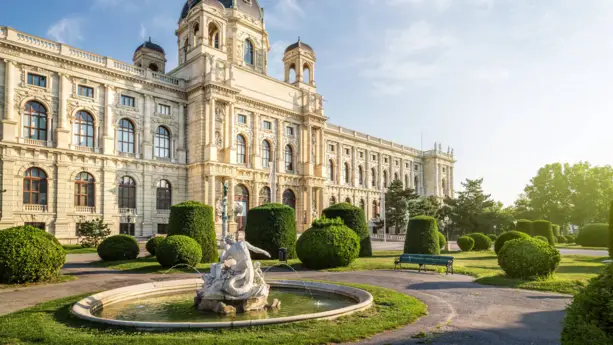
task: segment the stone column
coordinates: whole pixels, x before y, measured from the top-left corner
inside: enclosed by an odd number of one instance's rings
[[[109,155],[114,154],[115,150],[115,145],[114,138],[115,134],[113,128],[112,100],[114,96],[113,93],[113,89],[110,85],[105,85],[105,91],[104,124],[104,136],[103,153]]]
[[[186,129],[185,122],[188,116],[188,108],[187,104],[179,104],[178,107],[179,128],[178,133],[178,141],[176,147],[176,154],[178,162],[185,164],[186,162],[185,137],[185,133]]]
[[[101,209],[96,211],[103,214],[103,218],[106,223],[109,223],[112,233],[116,235],[119,231],[119,217],[114,216],[118,215],[117,192],[118,189],[116,172],[115,168],[109,160],[105,160],[103,164],[101,191],[104,191],[102,197]]]
[[[340,185],[344,184],[344,180],[342,180],[342,170],[344,167],[344,165],[342,161],[342,152],[341,152],[343,148],[340,142],[337,145],[337,168],[335,172],[336,176],[336,184]],[[340,202],[342,201],[337,201]]]
[[[305,170],[304,174],[311,176],[315,173],[313,168],[315,163],[312,158],[312,150],[313,131],[312,125],[308,125],[306,135],[306,146],[302,146],[307,148],[306,149],[306,157],[307,167]]]
[[[14,97],[15,83],[17,80],[15,79],[14,62],[4,58],[5,68],[5,80],[4,84],[5,88],[5,104],[4,119],[2,120],[3,126],[3,132],[2,134],[3,140],[15,142],[18,136],[17,121],[15,121],[15,110]]]
[[[214,207],[216,211],[216,198],[215,200],[216,192],[216,176],[211,174],[208,178],[207,185],[208,183],[208,189],[207,194],[205,197],[206,203]]]
[[[228,212],[228,213],[233,215],[228,217],[228,222],[230,224],[234,224],[235,222],[235,218],[233,214],[234,207],[235,203],[235,186],[236,182],[233,178],[229,178],[227,179],[228,189],[228,200],[227,198]],[[228,227],[228,233],[230,233],[230,227]]]
[[[311,186],[307,186],[307,190],[306,205],[305,209],[306,211],[306,220],[307,228],[312,223],[313,219],[312,213],[313,209],[313,196],[314,188]]]
[[[257,169],[262,169],[262,163],[260,157],[260,141],[259,137],[260,127],[260,115],[257,113],[253,113],[253,127],[252,150],[252,157],[250,161],[250,167]]]
[[[141,236],[144,237],[153,235],[153,224],[152,220],[157,212],[156,197],[155,199],[156,191],[152,177],[152,166],[144,166],[143,181],[140,194],[141,200],[138,204],[141,206],[138,212],[137,223],[141,223]]]
[[[58,148],[63,148],[68,149],[71,142],[70,133],[70,129],[68,123],[68,115],[66,110],[67,100],[70,90],[67,90],[71,83],[65,74],[61,73],[59,75],[58,115],[57,113],[58,123],[58,128],[56,134],[56,144]]]
[[[277,173],[281,173],[282,172],[284,167],[283,150],[283,144],[282,140],[283,136],[283,123],[281,120],[277,119],[276,121],[277,139],[276,147],[274,149],[274,153],[275,153],[277,157],[276,166]],[[280,201],[280,198],[277,198],[278,201]],[[279,190],[276,191],[279,192]]]
[[[357,169],[357,165],[356,148],[352,146],[351,151],[351,161],[350,178],[350,182],[351,186],[355,187],[358,186],[356,173]],[[355,193],[354,195],[354,202],[355,200]]]
[[[144,100],[144,110],[143,143],[143,158],[149,160],[153,159],[153,143],[152,139],[151,118],[153,117],[155,110],[155,106],[152,95],[145,95]]]

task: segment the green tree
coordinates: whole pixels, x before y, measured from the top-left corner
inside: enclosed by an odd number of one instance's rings
[[[385,212],[386,226],[388,227],[394,226],[398,231],[401,229],[405,229],[408,219],[408,201],[407,197],[410,193],[410,191],[405,190],[402,181],[398,180],[392,181],[387,190],[385,196]]]
[[[464,182],[462,182],[463,190],[458,192],[457,198],[449,198],[445,199],[445,203],[451,210],[449,217],[459,235],[475,232],[483,230],[489,232],[494,231],[487,228],[490,221],[486,218],[486,212],[492,212],[491,209],[495,205],[489,194],[485,194],[482,187],[483,179],[476,179],[474,180],[468,179]]]
[[[79,223],[77,234],[82,247],[88,248],[91,247],[97,247],[106,237],[110,235],[111,231],[108,225],[100,218]]]

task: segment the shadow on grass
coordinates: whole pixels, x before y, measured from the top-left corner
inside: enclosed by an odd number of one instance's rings
[[[559,266],[557,270],[556,269],[556,273],[571,274],[599,274],[605,266],[580,266],[574,265],[572,266]]]

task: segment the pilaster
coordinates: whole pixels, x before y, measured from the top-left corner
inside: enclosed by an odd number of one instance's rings
[[[112,104],[114,96],[114,91],[112,87],[108,85],[105,85],[105,97],[104,120],[104,134],[103,141],[104,139],[103,148],[103,153],[107,155],[112,155],[115,151],[115,144],[114,135],[115,137],[113,122]]]
[[[68,116],[66,107],[67,103],[68,96],[71,91],[72,84],[65,74],[61,73],[60,72],[59,77],[58,118],[58,127],[56,133],[56,144],[58,148],[68,149],[71,143],[71,139]]]
[[[155,105],[153,99],[153,97],[149,95],[145,95],[144,102],[144,117],[143,136],[142,151],[144,159],[150,160],[153,159],[153,143],[152,136],[151,119],[154,114],[155,110],[154,109]]]
[[[15,64],[12,60],[6,59],[4,60],[5,66],[5,96],[4,107],[5,105],[4,118],[2,121],[2,132],[3,140],[13,142],[17,142],[18,131],[17,127],[18,123],[15,119],[15,112],[14,95],[15,85],[17,81],[16,79]]]

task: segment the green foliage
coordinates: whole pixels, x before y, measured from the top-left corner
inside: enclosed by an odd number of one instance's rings
[[[360,208],[347,203],[340,203],[331,206],[323,210],[323,215],[328,218],[333,219],[338,217],[341,218],[346,226],[355,231],[360,239],[360,257],[372,257],[372,250],[371,241],[365,216],[364,211]],[[387,195],[386,193],[386,216],[391,208],[399,206],[387,205]],[[392,187],[398,183],[395,182],[400,182],[400,188],[403,184],[399,181],[393,181],[388,192],[389,194]],[[385,219],[388,221],[394,221],[389,218]],[[405,222],[400,224],[405,224]]]
[[[558,266],[561,258],[558,250],[544,241],[532,238],[510,240],[506,242],[498,254],[498,262],[500,266],[510,278],[526,279],[534,279],[550,277],[554,273]]]
[[[438,230],[436,219],[429,216],[418,216],[410,218],[405,238],[404,253],[411,254],[424,254],[439,255],[440,253],[439,239],[437,234]]]
[[[156,254],[156,250],[159,245],[165,238],[166,237],[160,236],[154,236],[147,241],[146,246],[146,250],[153,256],[157,255]]]
[[[176,265],[186,265],[194,267],[201,261],[202,251],[200,244],[190,237],[182,235],[174,235],[163,239],[156,249],[156,257],[161,266],[165,268],[170,268]]]
[[[461,250],[465,252],[471,251],[473,248],[475,244],[475,242],[473,238],[469,236],[463,236],[457,239],[457,243]]]
[[[52,240],[45,231],[29,226],[19,226],[0,231],[0,283],[8,284],[36,282],[46,281],[58,276],[59,271],[65,262],[66,254],[63,248],[57,242],[57,240]]]
[[[457,198],[446,198],[444,201],[445,205],[451,209],[449,216],[450,220],[454,228],[458,229],[460,234],[464,234],[485,229],[482,231],[491,231],[495,222],[492,222],[493,214],[485,216],[495,204],[489,194],[485,194],[482,187],[483,179],[478,179],[472,180],[468,179],[464,182],[462,182],[463,190],[458,192]]]
[[[467,235],[473,239],[475,243],[472,249],[474,251],[485,251],[490,250],[492,245],[492,241],[489,237],[482,233],[474,233]]]
[[[579,232],[575,240],[578,245],[589,247],[607,247],[609,240],[609,225],[605,223],[594,223],[592,224],[588,224],[580,228]]]
[[[100,258],[104,261],[132,260],[137,258],[140,251],[139,246],[135,238],[127,235],[113,235],[115,236],[108,237],[98,246],[97,251]]]
[[[532,238],[548,243],[548,239],[546,237],[542,236],[535,236]]]
[[[552,224],[552,228],[554,235],[554,237],[557,237],[561,235],[560,229],[560,225],[554,224]]]
[[[521,219],[516,221],[516,231],[522,232],[531,236],[533,235],[532,222],[532,221],[525,219]]]
[[[506,242],[511,240],[525,238],[530,238],[530,236],[525,233],[517,231],[509,231],[500,235],[496,240],[494,246],[495,253],[498,254]]]
[[[544,220],[537,220],[532,222],[532,236],[540,236],[545,237],[550,245],[555,246],[555,239],[553,230],[551,222]]]
[[[613,296],[613,265],[609,264],[603,270],[599,276],[591,280],[587,287],[574,296],[573,300],[567,308],[561,338],[562,345],[606,345],[613,344],[613,317],[613,303],[611,303],[611,296]]]
[[[217,262],[219,258],[217,247],[216,234],[214,216],[214,211],[212,207],[196,201],[189,201],[171,206],[168,228],[168,236],[183,235],[190,237],[197,241],[201,245],[202,251],[202,263]]]
[[[301,262],[309,269],[319,269],[341,267],[347,266],[358,257],[360,249],[360,240],[357,234],[353,230],[342,224],[342,220],[338,219],[332,220],[323,217],[313,222],[312,227],[303,233],[298,240],[296,246],[297,255]]]
[[[613,258],[613,201],[612,201],[610,206],[609,215],[609,232],[608,236],[609,250],[609,256]]]
[[[565,237],[567,241],[567,243],[571,244],[575,243],[576,239],[576,236],[574,235],[568,234],[570,235],[565,235]]]
[[[487,235],[492,241],[493,244],[496,240],[498,236],[494,234],[487,234]]]
[[[278,259],[278,254],[279,248],[288,248],[288,258],[296,258],[296,223],[295,212],[293,208],[288,206],[276,203],[269,203],[252,209],[248,210],[247,222],[245,232],[246,240],[255,246],[265,250],[270,254],[272,259]],[[264,259],[265,256],[253,253],[252,257],[256,259]]]
[[[404,188],[404,184],[399,180],[393,180],[388,187],[385,196],[385,213],[386,225],[389,227],[393,226],[397,229],[405,228],[406,226],[409,214],[408,210],[409,206],[409,200],[415,198],[416,200],[419,196],[412,190]],[[330,215],[326,214],[327,217],[332,218],[337,215]],[[349,224],[345,223],[351,228],[352,228]]]
[[[112,233],[108,225],[100,218],[79,223],[79,227],[77,233],[77,235],[82,246],[82,247],[87,248],[97,247],[104,239]]]
[[[557,242],[563,244],[567,243],[568,241],[566,237],[566,236],[561,235],[557,237]]]
[[[445,248],[447,244],[447,241],[444,234],[439,231],[437,232],[439,243],[439,247],[441,250]]]

